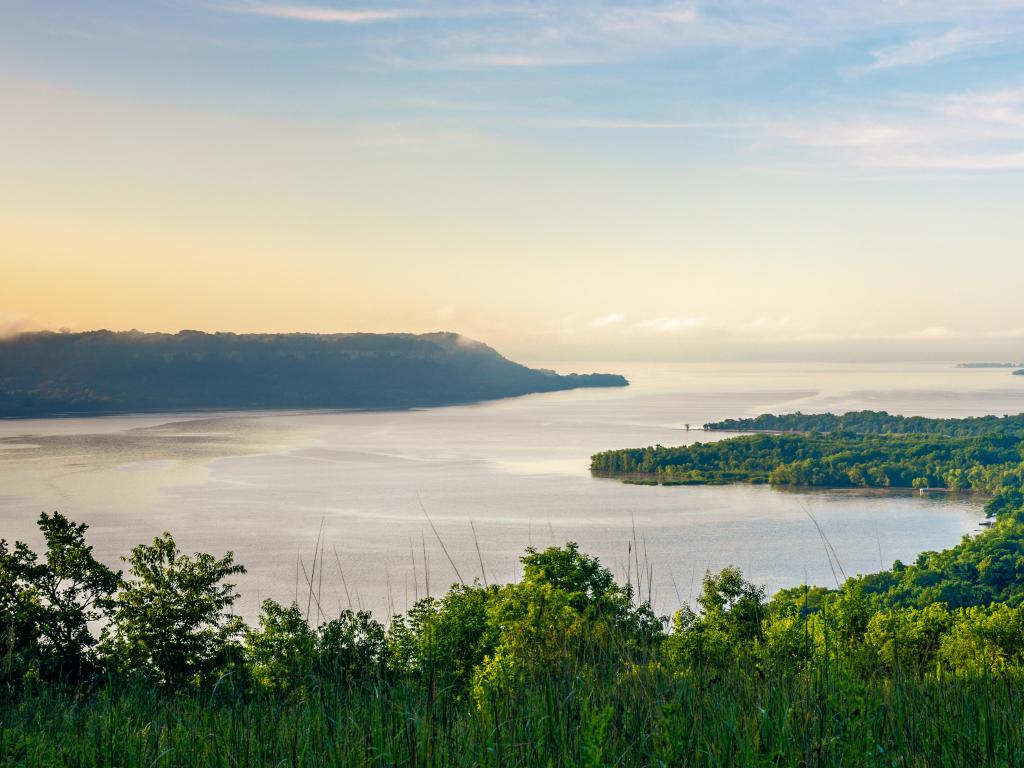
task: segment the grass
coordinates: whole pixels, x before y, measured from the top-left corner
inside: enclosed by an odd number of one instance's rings
[[[1024,766],[1024,687],[1018,677],[948,678],[874,676],[833,663],[807,672],[767,674],[740,663],[716,672],[671,675],[655,663],[625,671],[599,665],[572,673],[554,671],[483,703],[419,680],[392,683],[376,678],[351,687],[310,676],[302,688],[289,694],[239,690],[225,677],[213,692],[164,694],[151,688],[109,686],[90,696],[39,691],[0,706],[0,758],[4,765],[33,766],[626,766],[965,766]]]

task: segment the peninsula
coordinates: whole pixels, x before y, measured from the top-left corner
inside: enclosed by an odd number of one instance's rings
[[[184,331],[175,334],[99,331],[76,333],[28,333],[0,341],[0,418],[194,410],[296,409],[366,409],[438,406],[585,387],[617,387],[629,384],[623,376],[611,374],[560,375],[551,370],[533,369],[509,360],[485,344],[454,333],[402,334],[240,334]]]

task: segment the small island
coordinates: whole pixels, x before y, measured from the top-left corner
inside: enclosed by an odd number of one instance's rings
[[[0,418],[209,410],[284,409],[369,409],[438,406],[586,387],[622,387],[629,383],[617,374],[558,374],[551,370],[533,369],[509,360],[485,344],[454,333],[402,334],[244,334],[183,331],[176,334],[101,331],[78,333],[28,333],[0,341]]]

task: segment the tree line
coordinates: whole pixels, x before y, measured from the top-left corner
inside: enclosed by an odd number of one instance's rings
[[[960,418],[937,418],[895,415],[882,411],[863,410],[839,415],[831,413],[807,414],[799,412],[787,414],[762,414],[756,417],[724,420],[705,424],[703,429],[710,430],[735,431],[808,432],[828,433],[843,432],[874,435],[889,434],[928,434],[965,437],[1001,433],[1008,433],[1024,437],[1024,414],[997,416],[992,415]]]

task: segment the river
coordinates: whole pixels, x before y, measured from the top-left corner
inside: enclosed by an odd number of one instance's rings
[[[0,421],[0,537],[39,543],[34,523],[40,511],[57,509],[87,524],[98,557],[114,566],[133,545],[169,529],[185,550],[233,551],[249,572],[239,578],[240,612],[252,619],[263,597],[310,604],[309,575],[325,615],[347,606],[369,608],[385,619],[427,593],[436,594],[458,579],[515,579],[522,550],[574,540],[625,579],[632,552],[640,553],[628,571],[664,614],[693,597],[704,571],[734,564],[770,590],[801,583],[834,584],[836,578],[912,560],[921,551],[948,547],[980,526],[982,501],[976,497],[857,491],[778,491],[762,486],[650,488],[589,476],[588,457],[599,450],[722,438],[696,429],[706,421],[765,412],[884,409],[895,413],[946,416],[1016,413],[1024,410],[1024,380],[1000,369],[956,369],[950,364],[879,365],[543,364],[561,372],[603,370],[625,373],[633,382],[629,388],[552,393],[471,405],[411,411],[214,413]],[[829,561],[813,515],[838,555],[838,567]],[[313,570],[318,539],[322,556]]]

